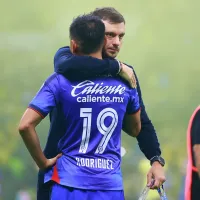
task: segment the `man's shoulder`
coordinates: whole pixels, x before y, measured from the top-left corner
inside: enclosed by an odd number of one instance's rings
[[[61,83],[63,78],[62,75],[59,74],[55,72],[53,73],[45,80],[44,85],[47,85],[52,91],[56,92],[56,90],[60,88],[60,83]]]
[[[68,53],[70,51],[70,47],[69,46],[66,46],[59,48],[55,54],[54,59],[61,55],[62,54]]]
[[[47,83],[48,85],[56,82],[58,77],[57,78],[58,74],[54,72],[55,73],[53,73],[50,75],[48,77],[45,81],[46,85]]]
[[[54,72],[50,75],[49,75],[45,82],[50,83],[55,81],[55,82],[60,80],[58,79],[63,79],[68,80],[67,77],[66,77],[63,75],[59,73],[55,72]]]

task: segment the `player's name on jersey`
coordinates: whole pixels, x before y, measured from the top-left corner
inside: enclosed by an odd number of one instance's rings
[[[104,83],[103,82],[99,83],[94,83],[93,81],[87,80],[86,80],[74,86],[72,86],[73,88],[71,92],[71,95],[74,97],[78,96],[82,94],[82,95],[87,94],[85,95],[94,94],[116,94],[123,95],[121,94],[125,93],[126,87],[124,87],[121,85],[104,85]]]
[[[113,161],[108,159],[100,159],[96,158],[98,159],[86,158],[82,158],[76,157],[77,165],[79,166],[91,168],[95,168],[106,169],[112,170],[114,169],[113,166]]]

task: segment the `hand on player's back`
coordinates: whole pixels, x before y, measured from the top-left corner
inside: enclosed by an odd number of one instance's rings
[[[44,165],[39,168],[43,170],[44,169],[46,169],[53,166],[55,164],[56,164],[58,158],[59,158],[63,155],[61,153],[56,156],[50,159],[47,159]]]
[[[121,70],[119,74],[122,78],[129,82],[129,83],[132,88],[136,88],[136,79],[134,74],[133,69],[122,63],[121,64]]]

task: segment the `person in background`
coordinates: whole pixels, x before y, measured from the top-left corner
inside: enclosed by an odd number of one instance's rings
[[[188,161],[186,174],[185,191],[185,200],[199,200],[200,198],[200,106],[198,106],[193,113],[191,117],[188,125],[187,134],[187,149]]]

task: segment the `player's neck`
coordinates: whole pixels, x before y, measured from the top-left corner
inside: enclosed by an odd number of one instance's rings
[[[102,53],[100,52],[94,52],[96,53],[92,53],[87,56],[90,56],[98,59],[102,59]]]
[[[76,52],[76,55],[83,56],[89,56],[99,59],[104,59],[102,57],[102,53],[103,52],[100,51],[96,52],[88,54],[84,54],[80,52]]]

